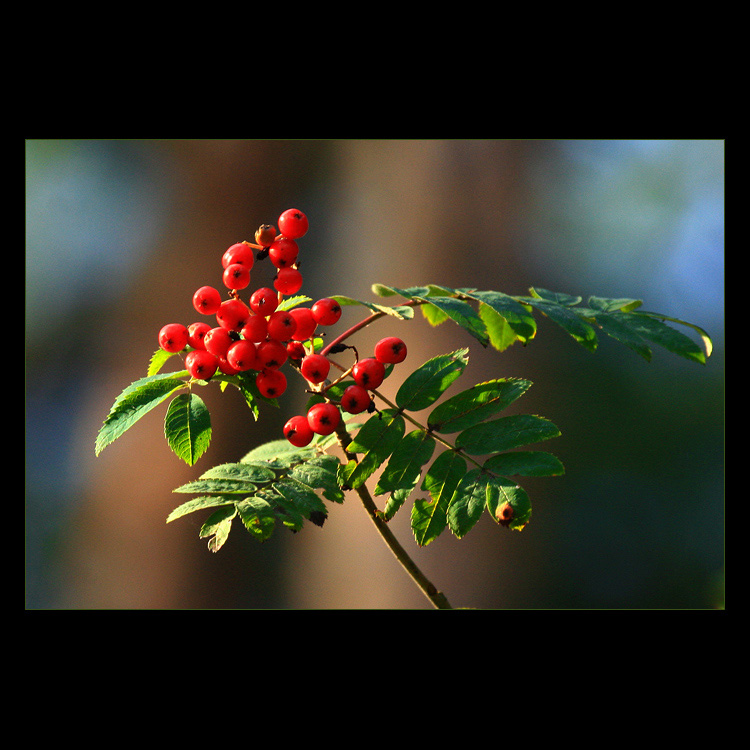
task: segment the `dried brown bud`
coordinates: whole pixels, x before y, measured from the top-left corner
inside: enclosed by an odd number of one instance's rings
[[[255,234],[256,243],[264,247],[269,247],[274,242],[277,233],[275,228],[273,225],[263,224],[258,229]]]

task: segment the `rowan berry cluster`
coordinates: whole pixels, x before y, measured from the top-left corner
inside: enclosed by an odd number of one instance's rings
[[[371,391],[379,387],[385,376],[385,366],[403,361],[406,355],[405,343],[396,337],[383,338],[375,347],[374,356],[358,361],[334,382],[350,374],[353,381],[335,402],[329,395],[331,362],[328,357],[315,352],[313,336],[318,328],[331,326],[339,321],[343,310],[335,299],[321,298],[309,307],[279,308],[285,297],[296,295],[302,288],[302,275],[299,270],[299,240],[308,231],[308,218],[298,209],[288,209],[279,216],[277,226],[262,224],[255,233],[255,243],[244,241],[233,244],[221,255],[223,294],[215,286],[202,286],[194,294],[192,300],[195,311],[206,316],[215,316],[215,324],[199,320],[188,325],[173,322],[162,327],[158,336],[160,348],[172,354],[185,351],[184,364],[192,378],[208,381],[219,371],[227,376],[253,372],[258,392],[268,398],[280,397],[287,389],[287,378],[281,367],[288,361],[296,367],[315,393],[323,394],[325,401],[312,406],[306,415],[292,417],[283,428],[283,434],[295,446],[308,445],[316,434],[330,435],[341,421],[341,410],[355,415],[372,407]],[[244,301],[241,296],[251,285],[251,275],[255,262],[269,258],[275,269],[273,288],[262,286],[254,289]]]

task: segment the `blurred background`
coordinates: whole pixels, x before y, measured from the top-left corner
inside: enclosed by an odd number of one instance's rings
[[[499,527],[487,516],[461,541],[447,531],[423,550],[412,540],[407,506],[391,522],[396,535],[454,607],[537,609],[721,608],[724,600],[724,146],[723,140],[26,140],[26,412],[25,599],[26,609],[431,609],[431,605],[392,558],[354,495],[331,511],[323,529],[309,524],[296,536],[281,528],[261,546],[236,523],[221,552],[212,555],[197,534],[205,516],[196,513],[166,525],[166,515],[186,498],[171,491],[216,464],[237,460],[256,444],[279,436],[284,420],[301,410],[306,396],[292,384],[278,411],[266,408],[256,424],[236,390],[201,389],[214,424],[212,446],[193,468],[172,455],[163,436],[164,408],[157,408],[95,458],[95,436],[120,390],[144,375],[162,324],[195,320],[191,293],[204,283],[221,288],[220,259],[225,249],[292,206],[307,212],[311,229],[300,242],[305,293],[313,299],[337,293],[370,300],[373,281],[401,287],[432,283],[526,294],[530,285],[574,294],[643,299],[643,307],[696,323],[711,333],[716,349],[704,368],[655,347],[651,363],[606,337],[592,355],[538,313],[538,336],[525,348],[517,344],[503,353],[483,349],[450,322],[432,330],[419,314],[412,322],[380,321],[356,338],[360,354],[386,334],[406,339],[412,364],[464,345],[472,349],[463,387],[494,377],[524,377],[535,383],[510,411],[543,415],[559,426],[563,436],[540,447],[559,455],[568,470],[564,477],[521,480],[533,503],[533,521],[521,534]],[[253,271],[253,287],[272,281],[267,262]],[[363,316],[363,308],[347,308],[336,332]],[[392,395],[408,371],[397,369],[384,390]]]

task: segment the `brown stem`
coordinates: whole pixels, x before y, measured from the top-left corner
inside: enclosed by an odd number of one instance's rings
[[[436,609],[452,609],[445,595],[436,588],[415,563],[396,538],[381,515],[366,486],[362,484],[354,490],[358,495],[381,537],[398,561]],[[352,439],[341,422],[336,431],[339,444],[348,460],[356,460],[356,455],[351,453],[346,449]]]

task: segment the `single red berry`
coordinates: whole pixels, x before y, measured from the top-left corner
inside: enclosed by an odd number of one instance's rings
[[[334,432],[340,422],[341,416],[339,409],[333,404],[329,402],[322,402],[314,405],[310,408],[307,414],[308,423],[313,432],[322,435],[328,435]]]
[[[277,369],[283,365],[288,357],[286,346],[277,340],[270,339],[257,345],[257,365],[256,369]]]
[[[278,304],[278,294],[272,289],[266,287],[262,287],[253,292],[250,298],[250,307],[257,315],[267,316],[274,312]]]
[[[253,267],[255,259],[254,249],[246,242],[242,242],[231,245],[222,256],[222,266],[226,269],[229,265],[236,264],[242,264],[249,270]]]
[[[385,365],[374,358],[365,358],[357,362],[352,369],[352,376],[356,383],[362,387],[370,390],[378,388],[383,382],[385,375]]]
[[[246,340],[240,340],[233,343],[229,348],[226,355],[227,362],[234,368],[239,371],[246,371],[252,369],[260,369],[256,367],[256,348],[254,343]]]
[[[330,361],[324,356],[317,354],[309,354],[302,361],[300,368],[302,375],[310,382],[314,384],[322,383],[328,376],[330,369]]]
[[[298,415],[290,418],[284,426],[283,433],[287,440],[293,445],[297,447],[302,447],[306,446],[312,441],[314,434],[305,416]]]
[[[255,242],[265,248],[269,247],[274,241],[276,237],[276,230],[273,225],[263,224],[255,232]]]
[[[293,265],[296,261],[299,253],[299,249],[297,244],[294,240],[287,237],[281,237],[273,242],[268,249],[270,259],[274,266],[281,268]]]
[[[159,344],[161,348],[168,352],[173,353],[181,351],[187,346],[189,333],[187,327],[181,324],[171,323],[162,327],[159,333],[158,338]]]
[[[296,361],[300,360],[304,357],[306,353],[304,345],[299,341],[294,340],[287,343],[286,347],[289,359]]]
[[[203,322],[196,322],[188,325],[188,344],[195,349],[205,349],[204,340],[205,335],[212,327],[207,323]]]
[[[267,324],[267,330],[269,338],[281,341],[287,341],[291,339],[296,329],[296,321],[289,311],[277,311],[269,316]]]
[[[225,286],[229,289],[237,290],[246,288],[250,283],[250,272],[247,266],[239,263],[233,263],[226,267],[223,273],[222,279]]]
[[[204,348],[210,353],[217,357],[225,357],[229,348],[234,342],[228,330],[220,326],[218,326],[209,330],[204,336],[203,340]]]
[[[215,373],[218,367],[218,358],[207,351],[203,350],[194,350],[185,355],[185,366],[192,377],[196,379],[209,380]]]
[[[218,290],[210,286],[203,286],[196,291],[193,297],[193,303],[194,307],[199,313],[206,314],[215,314],[218,310],[222,300],[221,296]]]
[[[256,377],[256,384],[261,394],[268,398],[275,398],[281,395],[285,392],[287,385],[286,375],[278,369],[267,369],[258,373]]]
[[[286,237],[292,239],[297,239],[303,236],[308,231],[309,223],[305,214],[297,209],[287,209],[279,217],[278,222],[279,232]]]
[[[266,318],[258,314],[254,314],[249,317],[241,331],[243,338],[256,343],[263,341],[267,335],[267,323]]]
[[[225,357],[218,357],[218,367],[221,372],[226,375],[235,375],[239,373],[239,370],[235,368],[227,361]]]
[[[230,299],[221,303],[220,307],[216,315],[217,320],[220,326],[230,331],[240,331],[244,326],[247,320],[250,316],[250,311],[246,305],[239,299]]]
[[[406,358],[407,352],[407,348],[404,342],[400,338],[394,337],[387,337],[382,339],[375,345],[374,352],[375,358],[380,362],[387,364],[393,364],[402,362]]]
[[[338,302],[330,298],[323,298],[313,304],[311,310],[312,315],[318,324],[326,326],[334,325],[341,318],[342,310]]]
[[[345,411],[352,414],[358,414],[366,410],[370,404],[372,400],[368,391],[360,385],[354,384],[347,387],[344,391],[341,398],[341,408]]]
[[[279,269],[274,282],[274,288],[278,291],[285,295],[290,295],[295,294],[301,289],[303,281],[302,276],[298,269],[290,267],[285,267]]]
[[[296,328],[292,338],[297,341],[306,341],[312,336],[318,324],[313,317],[310,308],[305,308],[299,307],[290,310],[290,314],[294,317],[296,324]]]

